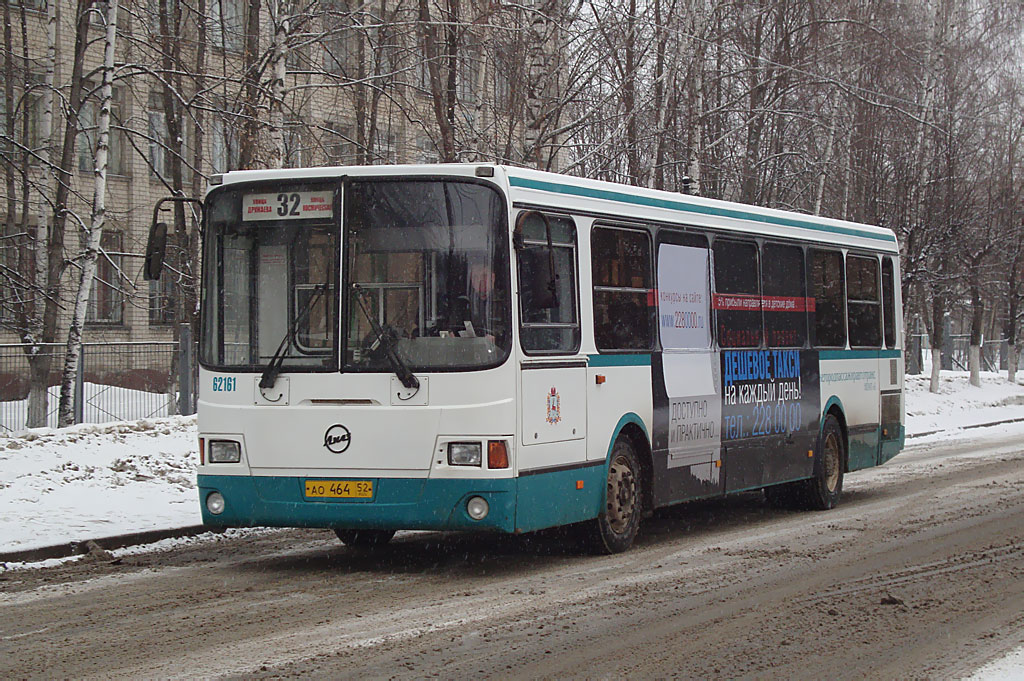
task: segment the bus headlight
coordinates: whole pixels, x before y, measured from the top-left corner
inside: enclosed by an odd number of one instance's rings
[[[475,496],[468,500],[466,508],[468,515],[475,520],[481,520],[486,517],[489,511],[489,505],[483,497]]]
[[[210,463],[240,463],[240,443],[232,441],[209,441],[208,456]]]
[[[481,466],[482,460],[482,446],[480,442],[450,442],[448,445],[448,461],[449,465],[458,466]]]
[[[225,505],[225,498],[218,492],[211,492],[206,499],[206,505],[209,512],[214,515],[219,515],[224,511]]]

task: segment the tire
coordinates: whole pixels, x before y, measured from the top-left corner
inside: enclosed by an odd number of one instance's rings
[[[610,459],[606,484],[605,506],[600,515],[590,523],[590,546],[596,553],[609,554],[624,552],[630,548],[638,532],[642,513],[642,481],[639,461],[632,445],[627,438],[619,438],[614,445]]]
[[[846,442],[841,428],[837,419],[829,413],[826,417],[820,433],[814,461],[814,476],[805,482],[804,494],[806,506],[813,510],[826,510],[834,508],[838,502],[842,492],[843,474],[846,458]]]
[[[395,533],[395,530],[355,530],[335,529],[336,536],[347,546],[360,549],[370,549],[384,546],[391,540]]]

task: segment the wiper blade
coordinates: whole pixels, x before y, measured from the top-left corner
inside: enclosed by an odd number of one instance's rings
[[[285,334],[261,376],[259,386],[260,390],[272,389],[275,384],[283,363],[285,352],[296,329],[308,316],[316,303],[327,290],[327,283],[316,285],[312,294],[303,307],[289,323]]]
[[[395,350],[396,337],[392,331],[383,327],[375,316],[371,314],[364,301],[362,296],[368,292],[354,283],[353,288],[356,294],[356,301],[370,325],[378,343],[382,346],[394,372],[404,387],[413,390],[419,390],[420,382],[413,374]]]

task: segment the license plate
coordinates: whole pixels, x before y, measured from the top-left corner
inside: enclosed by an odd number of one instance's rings
[[[373,481],[353,480],[306,480],[305,485],[305,497],[310,498],[373,498]]]

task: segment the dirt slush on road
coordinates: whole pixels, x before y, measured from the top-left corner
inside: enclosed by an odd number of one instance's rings
[[[341,546],[330,531],[287,530],[243,533],[198,541],[172,550],[114,557],[101,555],[54,568],[0,572],[0,676],[5,678],[398,677],[646,678],[959,678],[1021,643],[1024,600],[1024,452],[1018,435],[974,432],[973,440],[913,445],[887,466],[850,475],[839,508],[819,513],[774,510],[757,494],[677,507],[648,520],[633,550],[604,558],[588,555],[565,531],[524,538],[408,532],[377,552],[360,552]]]

